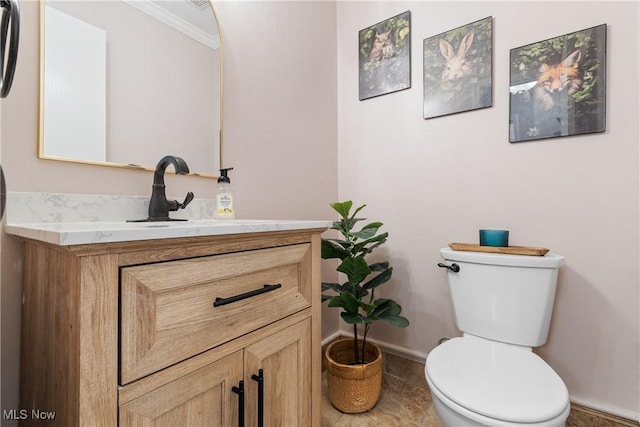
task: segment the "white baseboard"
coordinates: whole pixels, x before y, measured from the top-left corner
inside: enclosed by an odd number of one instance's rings
[[[340,331],[337,331],[325,338],[321,340],[321,346],[323,347],[329,343],[345,335],[345,334]]]
[[[419,362],[424,364],[426,360],[427,354],[423,352],[412,350],[399,346],[381,341],[373,339],[371,341],[376,343],[385,352],[408,359],[414,361]]]
[[[426,353],[412,350],[372,338],[367,338],[367,340],[376,343],[385,352],[411,360],[416,361],[421,363],[425,363],[426,357]],[[342,331],[337,331],[326,338],[322,340],[322,346],[340,337],[353,337],[353,333]]]
[[[570,397],[571,402],[578,405],[598,411],[609,414],[619,417],[638,422],[640,422],[640,414],[629,411],[619,408],[600,403],[598,403],[583,399]]]

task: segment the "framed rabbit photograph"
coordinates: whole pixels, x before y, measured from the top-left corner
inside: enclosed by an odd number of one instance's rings
[[[492,16],[425,39],[423,43],[423,87],[424,93],[423,114],[425,119],[488,107],[492,107]]]
[[[594,27],[513,49],[510,53],[510,109],[509,132],[510,143],[605,131],[606,57],[606,23]]]
[[[411,17],[410,10],[359,31],[359,100],[363,100],[411,88],[411,59],[410,55],[411,47],[410,23]]]

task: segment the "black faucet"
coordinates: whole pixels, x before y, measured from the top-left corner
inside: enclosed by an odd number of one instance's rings
[[[151,197],[149,205],[149,217],[144,220],[130,221],[135,222],[174,221],[186,221],[186,219],[176,219],[168,217],[169,211],[176,211],[179,209],[183,209],[193,200],[194,196],[192,192],[188,192],[183,202],[172,201],[168,201],[165,193],[164,174],[167,167],[172,164],[176,174],[184,175],[189,173],[189,169],[185,161],[180,157],[168,155],[162,158],[158,163],[155,170]]]

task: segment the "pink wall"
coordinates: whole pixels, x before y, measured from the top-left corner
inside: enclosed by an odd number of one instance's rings
[[[337,124],[335,4],[331,2],[239,2],[223,1],[216,4],[223,39],[225,131],[224,166],[235,168],[230,174],[239,214],[245,217],[275,216],[314,218],[332,218],[328,204],[337,196]]]
[[[453,323],[445,273],[435,266],[440,260],[439,249],[451,242],[477,242],[477,229],[494,227],[511,229],[511,245],[544,246],[566,257],[566,265],[561,269],[556,302],[548,343],[536,351],[564,378],[573,400],[638,420],[639,411],[639,133],[638,2],[338,2],[338,124],[339,198],[368,204],[369,218],[383,221],[390,236],[386,251],[396,269],[389,294],[398,299],[412,324],[406,331],[375,325],[374,338],[422,358],[436,345],[440,338],[459,334]],[[604,23],[608,23],[607,129],[605,133],[516,144],[508,143],[509,87],[509,49]],[[494,17],[494,100],[492,108],[427,120],[422,119],[422,40],[488,16]],[[358,101],[357,31],[407,10],[412,12],[412,89],[364,101]]]
[[[337,198],[337,163],[336,31],[335,4],[330,2],[317,3],[223,2],[215,5],[221,26],[224,62],[224,89],[225,165],[236,167],[231,175],[236,197],[238,218],[327,219],[331,214],[328,204]],[[29,191],[98,194],[151,195],[152,172],[41,160],[36,158],[38,115],[38,7],[36,2],[21,2],[22,26],[20,57],[11,95],[2,101],[1,157],[7,180],[8,191]],[[15,239],[2,233],[2,309],[2,409],[17,408],[19,353],[21,247]],[[201,198],[213,198],[216,186],[215,180],[196,177],[171,175],[166,177],[167,195],[182,199],[188,190]]]

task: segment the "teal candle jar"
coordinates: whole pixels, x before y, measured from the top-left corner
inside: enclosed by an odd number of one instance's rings
[[[508,247],[509,231],[507,230],[499,230],[483,229],[479,231],[479,236],[480,246],[504,247]]]

